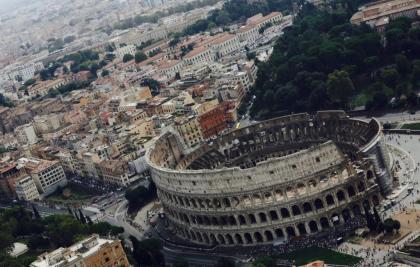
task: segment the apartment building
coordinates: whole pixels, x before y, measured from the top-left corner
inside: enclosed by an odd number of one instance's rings
[[[218,134],[228,127],[226,120],[224,107],[221,105],[219,105],[214,108],[198,116],[198,122],[204,139],[207,139]]]
[[[184,142],[188,147],[192,147],[198,144],[204,140],[201,132],[200,125],[196,117],[191,115],[192,116],[186,117],[179,117],[175,118],[175,122],[174,127],[178,132],[184,141]]]
[[[217,57],[220,58],[240,49],[241,45],[239,39],[236,35],[228,33],[223,33],[213,37],[211,41],[206,45],[210,47],[215,51]]]
[[[420,0],[385,0],[369,3],[361,7],[358,12],[355,13],[350,20],[352,24],[361,25],[359,24],[365,23],[372,27],[377,29],[378,31],[382,31],[389,22],[389,21],[402,16],[411,17],[415,17],[419,15],[420,4]]]
[[[27,89],[29,97],[33,97],[44,96],[48,94],[50,90],[57,89],[67,83],[64,79],[59,78],[59,79],[52,80],[48,80],[43,82],[39,82],[32,86]]]
[[[43,196],[47,196],[55,192],[59,187],[63,187],[67,185],[67,179],[64,170],[59,161],[55,160],[48,160],[32,158],[20,158],[18,161],[19,164],[23,166],[34,181],[36,186],[38,190]]]
[[[215,60],[215,55],[211,48],[205,47],[206,46],[202,46],[195,48],[184,56],[183,61],[188,65],[194,65],[211,62]]]
[[[126,162],[118,160],[104,160],[98,164],[99,171],[104,182],[106,182],[112,184],[116,184],[123,187],[128,186],[130,182],[129,175],[128,165]]]
[[[134,45],[127,45],[119,47],[114,51],[114,55],[118,58],[122,60],[125,54],[130,54],[134,56],[136,52],[136,46]]]
[[[25,144],[32,145],[38,142],[38,138],[35,132],[34,127],[30,124],[27,124],[16,127],[16,128],[14,132],[19,143],[21,144]]]
[[[41,198],[40,197],[40,196],[34,181],[31,176],[28,175],[18,179],[15,183],[15,187],[16,195],[19,200],[30,201]]]
[[[252,43],[256,41],[259,37],[260,36],[259,31],[260,28],[264,26],[268,23],[272,23],[272,24],[280,22],[283,18],[283,15],[279,12],[273,12],[264,17],[262,14],[258,14],[252,17],[247,19],[247,21],[246,25],[240,28],[238,32],[238,36],[239,40],[243,42],[244,41],[248,43]]]
[[[29,267],[94,267],[98,266],[117,267],[129,267],[130,265],[124,250],[119,240],[101,238],[97,235],[93,235],[67,248],[59,248],[51,252],[49,252],[39,255],[37,260],[31,263]]]

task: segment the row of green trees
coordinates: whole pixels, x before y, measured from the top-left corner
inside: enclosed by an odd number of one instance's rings
[[[14,206],[16,207],[0,210],[0,266],[28,266],[36,257],[34,256],[61,246],[68,246],[82,239],[88,235],[95,233],[105,236],[112,235],[117,235],[123,232],[123,228],[113,226],[105,222],[98,223],[94,223],[80,211],[75,212],[70,215],[52,215],[42,219],[36,208],[33,208],[33,212],[29,212],[21,206]],[[27,254],[31,256],[15,258],[11,258],[7,253],[11,249],[13,242],[21,241],[25,242],[30,250]],[[75,217],[76,212],[79,214]]]
[[[317,9],[310,4],[305,4],[291,27],[287,28],[284,34],[276,43],[272,56],[268,62],[259,64],[258,78],[252,92],[257,97],[251,110],[251,115],[264,118],[274,116],[282,112],[295,112],[334,108],[350,108],[356,106],[365,105],[367,109],[380,109],[388,106],[391,99],[396,98],[391,106],[398,107],[405,105],[417,105],[417,98],[414,91],[420,83],[420,29],[412,23],[413,19],[401,17],[390,22],[381,38],[378,32],[366,25],[357,26],[349,23],[350,16],[363,1],[340,0],[328,12]]]

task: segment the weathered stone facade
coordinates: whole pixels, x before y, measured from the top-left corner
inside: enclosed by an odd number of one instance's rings
[[[189,153],[183,149],[178,137],[169,131],[159,138],[147,153],[146,159],[151,168],[152,177],[158,188],[158,194],[172,228],[179,236],[196,243],[228,245],[270,243],[277,239],[285,239],[295,236],[314,233],[344,222],[363,211],[363,205],[378,205],[381,198],[380,191],[385,194],[391,189],[390,158],[382,140],[380,124],[374,118],[368,123],[360,120],[350,119],[343,111],[324,111],[312,116],[308,114],[298,114],[272,119],[231,132],[203,145]]]

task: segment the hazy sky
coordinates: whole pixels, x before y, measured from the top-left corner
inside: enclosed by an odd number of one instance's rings
[[[26,3],[30,3],[38,0],[32,0],[34,1],[28,0],[0,0],[0,12],[8,11],[9,10],[14,9],[17,5],[21,5]]]

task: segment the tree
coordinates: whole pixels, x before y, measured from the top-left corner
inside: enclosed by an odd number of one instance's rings
[[[261,266],[269,267],[273,267],[277,266],[276,264],[276,260],[271,257],[267,256],[260,256],[262,257],[258,257],[255,261],[254,264],[261,264]]]
[[[44,69],[40,71],[40,76],[41,80],[43,80],[44,81],[49,79],[50,78],[50,74],[48,70],[46,69]]]
[[[394,220],[390,218],[389,218],[385,220],[384,223],[384,228],[387,234],[388,233],[392,233],[394,229]]]
[[[399,79],[399,74],[395,67],[393,67],[383,68],[380,74],[381,79],[383,80],[386,85],[390,87],[395,88],[397,83]]]
[[[102,69],[101,76],[104,77],[109,76],[109,71],[105,69],[103,71]]]
[[[355,89],[352,81],[346,71],[341,71],[337,70],[328,75],[327,84],[326,82],[327,88],[327,94],[333,101],[337,101],[344,105],[347,105],[348,100],[350,96],[354,93]]]
[[[224,257],[220,257],[222,258],[219,258],[216,264],[216,267],[235,267],[235,263],[232,259]]]
[[[89,216],[86,216],[86,220],[88,224],[92,226],[93,224],[93,222]]]
[[[134,59],[133,55],[129,54],[125,54],[123,57],[123,62],[125,63],[130,61]]]
[[[24,86],[30,86],[36,83],[36,80],[34,79],[30,79],[26,81],[25,80]]]
[[[136,52],[135,57],[135,62],[138,63],[139,63],[147,59],[147,57],[144,53],[140,52]]]

